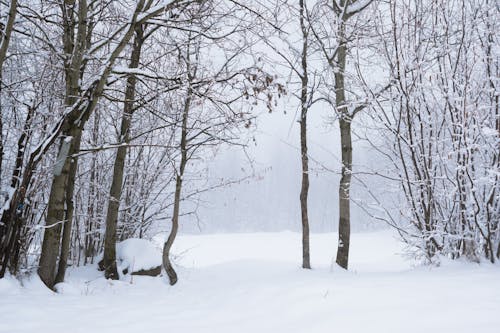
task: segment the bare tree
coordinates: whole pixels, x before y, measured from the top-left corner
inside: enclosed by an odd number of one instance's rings
[[[340,131],[341,157],[342,168],[339,189],[339,238],[336,262],[341,268],[348,269],[351,216],[350,211],[350,193],[352,174],[352,122],[354,117],[367,106],[364,100],[349,100],[346,91],[354,91],[353,87],[346,87],[346,77],[348,77],[347,60],[353,39],[363,27],[357,19],[351,24],[352,18],[363,12],[374,0],[332,0],[319,2],[316,10],[326,14],[332,22],[328,25],[321,25],[312,29],[319,45],[319,49],[333,74],[334,80],[334,97],[332,103],[328,94],[326,98],[332,105],[338,117]]]
[[[299,197],[300,201],[302,232],[302,268],[311,269],[310,253],[309,220],[308,208],[309,186],[309,160],[307,134],[307,115],[313,103],[314,94],[316,87],[315,72],[313,80],[310,79],[309,56],[313,49],[311,43],[311,33],[309,20],[309,16],[305,2],[301,0],[296,4],[292,4],[287,1],[281,3],[278,10],[282,15],[276,19],[278,22],[268,34],[261,34],[261,39],[278,57],[278,62],[280,66],[284,66],[286,70],[291,72],[292,77],[296,77],[299,82],[290,82],[289,87],[294,90],[296,85],[298,93],[294,94],[299,102],[300,113],[298,122],[300,126],[301,183],[301,188]],[[297,24],[300,34],[299,45],[295,45],[295,41],[287,31],[294,31]],[[266,59],[271,63],[277,61],[272,59]]]
[[[454,259],[463,256],[472,261],[478,261],[482,256],[494,263],[498,239],[498,150],[498,100],[490,93],[496,90],[497,82],[491,79],[498,70],[498,61],[492,61],[490,46],[493,41],[491,32],[495,25],[488,13],[495,6],[487,0],[482,6],[478,3],[463,3],[459,6],[422,0],[409,0],[401,2],[394,1],[390,3],[391,39],[386,39],[385,54],[395,82],[390,95],[391,106],[380,105],[377,115],[379,122],[387,129],[385,133],[392,149],[384,152],[385,156],[390,156],[395,168],[395,179],[399,179],[408,209],[401,209],[403,222],[395,226],[403,231],[403,237],[416,251],[416,255],[424,257],[429,262],[438,261],[440,253]],[[447,17],[459,17],[459,24],[450,22]]]

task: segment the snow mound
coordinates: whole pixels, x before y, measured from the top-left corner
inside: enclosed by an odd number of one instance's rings
[[[80,289],[75,285],[70,283],[64,282],[59,282],[61,283],[57,283],[54,287],[57,293],[71,295],[81,295],[82,293]]]
[[[116,244],[116,250],[118,269],[120,272],[126,270],[129,272],[136,272],[142,270],[148,270],[162,265],[162,255],[160,250],[150,241],[143,239],[131,238]]]

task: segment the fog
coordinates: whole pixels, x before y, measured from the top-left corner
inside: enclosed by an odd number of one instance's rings
[[[299,194],[301,183],[301,170],[299,129],[296,101],[293,96],[287,96],[281,100],[278,107],[271,113],[263,111],[258,114],[255,130],[247,133],[249,137],[247,147],[223,147],[208,165],[207,175],[208,179],[242,180],[234,184],[206,192],[200,197],[196,209],[190,204],[189,212],[195,209],[195,214],[182,216],[181,230],[187,233],[274,231],[288,230],[297,231],[301,229]],[[337,231],[338,226],[338,189],[340,177],[340,137],[333,110],[323,104],[316,104],[308,113],[308,138],[310,163],[309,218],[311,232]],[[357,170],[378,170],[382,168],[383,162],[378,154],[370,148],[370,144],[353,136],[355,174]],[[384,228],[386,224],[376,220],[353,203],[351,204],[352,228],[355,231]],[[353,200],[370,201],[365,188],[354,180],[352,192]],[[381,180],[373,179],[369,182],[371,190],[375,191]],[[357,122],[358,133],[365,132],[366,128]]]

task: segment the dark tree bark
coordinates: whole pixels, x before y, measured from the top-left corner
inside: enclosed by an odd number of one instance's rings
[[[124,169],[127,150],[127,146],[120,146],[117,150],[114,163],[113,176],[106,218],[106,226],[103,263],[106,278],[117,279],[119,278],[116,265],[116,242],[117,236],[116,232],[119,206],[122,192],[122,186],[124,175]],[[124,108],[121,124],[120,135],[120,143],[129,143],[131,119],[134,111],[134,103],[137,79],[135,75],[130,75],[127,79]],[[129,68],[138,68],[139,66],[141,51],[144,40],[143,35],[143,28],[140,24],[136,30],[132,53]]]
[[[350,238],[350,190],[352,166],[351,116],[347,109],[345,93],[345,77],[347,49],[345,36],[346,22],[347,18],[342,16],[338,34],[338,44],[336,64],[338,69],[335,72],[335,86],[336,108],[339,115],[339,121],[341,141],[341,153],[342,171],[339,189],[339,238],[336,262],[342,268],[347,269],[348,265]]]
[[[174,268],[170,260],[170,251],[177,234],[179,226],[179,216],[181,196],[183,177],[185,169],[188,159],[187,148],[188,122],[189,112],[191,105],[191,101],[193,92],[191,87],[189,86],[182,116],[181,135],[180,147],[181,153],[181,157],[178,170],[177,170],[173,212],[172,221],[172,227],[168,238],[164,245],[163,252],[163,266],[169,278],[170,285],[176,284],[178,278]],[[189,81],[193,80],[190,75]],[[190,70],[188,65],[188,71]]]
[[[91,168],[89,182],[89,192],[87,202],[88,202],[87,209],[87,216],[84,223],[85,225],[84,249],[83,253],[84,257],[83,264],[86,266],[90,257],[90,263],[93,263],[94,256],[96,255],[96,248],[94,231],[97,227],[96,215],[97,199],[95,196],[97,192],[97,154],[92,154],[91,159]],[[92,132],[92,144],[97,145],[98,140],[99,124],[100,120],[99,113],[96,113],[94,117],[94,124]]]
[[[304,0],[300,0],[300,23],[303,41],[303,45],[301,59],[302,74],[301,75],[301,95],[300,99],[301,105],[300,128],[301,166],[302,164],[302,180],[300,196],[302,231],[302,268],[311,269],[310,258],[309,231],[308,208],[309,174],[307,139],[307,114],[309,106],[308,105],[308,74],[307,70],[308,34],[305,22],[305,12]]]
[[[351,128],[350,120],[341,119],[340,123],[342,154],[342,170],[339,191],[339,241],[336,261],[339,266],[347,270],[348,267],[349,252],[350,240],[350,190],[352,166],[352,151]]]
[[[61,232],[63,225],[70,224],[73,222],[67,219],[65,207],[66,199],[66,186],[74,186],[74,184],[69,184],[71,177],[72,165],[76,165],[76,160],[73,164],[71,156],[79,151],[80,147],[80,138],[83,131],[79,128],[74,128],[68,132],[71,141],[67,140],[62,143],[58,159],[58,163],[63,164],[60,173],[57,166],[55,168],[56,173],[52,182],[47,211],[46,223],[38,272],[39,276],[46,285],[52,288],[56,282],[55,276],[58,256],[61,250]],[[64,148],[66,144],[69,148]],[[66,228],[70,229],[71,225]]]
[[[63,231],[61,245],[61,251],[59,260],[58,269],[55,280],[55,284],[64,281],[70,249],[71,233],[73,222],[74,208],[73,197],[75,184],[76,174],[78,167],[78,159],[75,157],[71,159],[71,164],[69,172],[65,195],[66,207],[65,222],[63,226]],[[74,146],[79,147],[81,142],[81,135],[75,138],[76,142]]]

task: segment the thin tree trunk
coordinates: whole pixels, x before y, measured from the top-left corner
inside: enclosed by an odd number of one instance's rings
[[[309,184],[307,143],[306,134],[307,136],[306,124],[307,120],[306,111],[302,111],[300,123],[301,143],[301,151],[302,173],[302,180],[300,197],[302,228],[302,255],[303,259],[302,264],[302,268],[311,269],[310,258],[309,226],[308,213],[308,198]]]
[[[116,256],[117,222],[124,175],[124,169],[127,150],[127,146],[120,146],[117,150],[114,163],[113,176],[107,213],[103,263],[105,271],[105,278],[117,279],[119,278],[116,265]],[[125,95],[125,100],[120,132],[120,142],[125,143],[129,143],[131,119],[134,111],[134,103],[137,79],[135,75],[130,75],[127,79],[127,83]],[[139,25],[136,32],[129,68],[138,68],[139,64],[143,39],[143,26]]]
[[[169,278],[170,285],[174,285],[178,279],[175,271],[170,260],[170,251],[177,235],[179,224],[179,215],[181,195],[182,186],[184,171],[188,160],[187,151],[187,125],[190,107],[191,107],[192,89],[188,87],[188,92],[183,112],[180,147],[181,151],[181,158],[178,172],[176,178],[176,182],[173,213],[172,220],[172,227],[168,238],[164,245],[163,252],[163,266]]]
[[[84,265],[86,265],[88,258],[91,258],[89,262],[93,263],[93,259],[95,255],[95,238],[94,232],[96,223],[95,219],[96,213],[96,206],[98,199],[96,196],[97,191],[96,187],[97,187],[96,181],[97,177],[97,155],[92,153],[91,162],[91,169],[89,183],[90,186],[88,198],[87,217],[85,224],[84,255]],[[92,144],[97,145],[100,118],[97,112],[94,118],[94,125],[92,135]]]
[[[22,241],[21,235],[22,225],[26,223],[24,219],[24,217],[19,216],[18,220],[19,220],[14,240],[14,248],[13,248],[10,260],[9,271],[10,269],[11,274],[16,275],[18,274],[19,261],[21,246],[23,239]]]
[[[302,68],[301,83],[301,98],[300,139],[302,171],[302,180],[300,196],[302,231],[302,257],[303,255],[302,268],[311,269],[310,258],[309,229],[308,210],[309,173],[308,160],[307,135],[308,90],[307,54],[308,46],[308,38],[307,29],[304,22],[304,0],[300,0],[300,23],[302,32],[303,44],[301,63]]]

